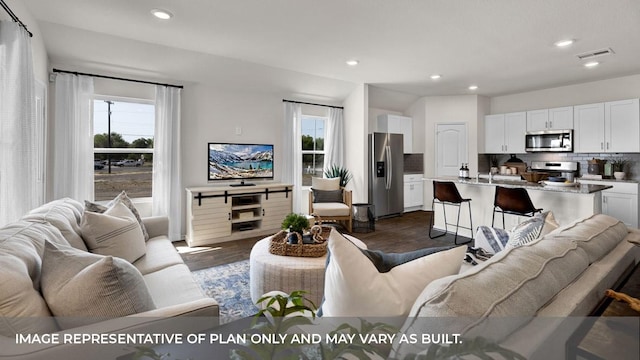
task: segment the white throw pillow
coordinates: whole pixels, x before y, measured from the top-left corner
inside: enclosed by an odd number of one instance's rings
[[[116,203],[121,202],[131,211],[136,218],[142,230],[146,242],[149,240],[149,235],[138,211],[132,201],[128,196],[125,191],[123,191],[106,205],[106,206],[86,200],[85,201],[85,211],[89,211],[94,212],[103,213],[116,204]]]
[[[542,237],[548,233],[554,230],[559,226],[554,217],[551,211],[550,211],[537,214],[533,217],[524,221],[516,226],[511,230],[508,242],[506,248],[518,247],[536,240]]]
[[[94,253],[119,257],[124,259],[132,263],[146,253],[146,248],[144,236],[140,227],[135,217],[123,203],[119,202],[115,204],[104,213],[100,213],[85,211],[81,221],[81,232],[88,249]]]
[[[312,188],[316,190],[328,191],[333,190],[340,190],[340,177],[334,178],[324,178],[312,177]]]
[[[109,318],[121,317],[155,309],[155,305],[142,276],[138,270],[128,262],[118,258],[93,254],[69,247],[55,245],[47,241],[43,257],[41,289],[48,306],[62,329],[67,329],[105,320]]]
[[[332,231],[329,240],[330,258],[327,265],[325,279],[324,302],[322,306],[322,314],[326,317],[346,316],[351,317],[365,316],[370,317],[396,317],[399,326],[408,314],[416,298],[431,281],[445,276],[457,274],[460,270],[467,248],[462,246],[421,257],[394,267],[387,272],[381,273],[367,256],[353,243],[336,231]]]

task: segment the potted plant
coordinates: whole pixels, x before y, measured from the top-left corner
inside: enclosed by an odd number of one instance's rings
[[[631,162],[627,159],[621,158],[616,158],[611,161],[612,166],[613,174],[616,180],[620,180],[624,179],[625,175],[625,170],[630,163]]]
[[[288,230],[290,233],[287,238],[287,241],[291,244],[296,244],[298,241],[298,237],[296,233],[300,235],[300,238],[302,238],[304,234],[304,230],[309,228],[309,221],[305,215],[290,213],[285,218],[282,223],[282,229]]]
[[[352,176],[349,171],[349,170],[339,165],[334,164],[329,168],[324,170],[324,176],[327,178],[335,178],[340,177],[340,187],[345,188],[348,183],[351,180]]]

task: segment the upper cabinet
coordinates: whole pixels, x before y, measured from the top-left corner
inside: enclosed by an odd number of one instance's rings
[[[575,152],[640,152],[640,108],[638,99],[632,99],[611,102],[580,105],[574,107],[575,143]]]
[[[412,118],[398,115],[388,114],[378,115],[377,131],[380,132],[399,134],[403,134],[404,153],[413,153],[413,141],[412,122]]]
[[[561,130],[573,129],[573,107],[559,107],[561,108],[545,109],[527,111],[527,131]]]
[[[489,115],[485,116],[485,153],[499,154],[516,153],[525,153],[525,133],[527,129],[527,116],[526,112],[516,112],[513,113]]]

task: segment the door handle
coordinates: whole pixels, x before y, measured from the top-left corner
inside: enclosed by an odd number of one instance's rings
[[[389,178],[389,184],[388,189],[390,189],[392,184],[393,172],[393,163],[392,156],[391,147],[388,147],[389,151],[389,167],[388,172],[389,170],[389,175],[388,180]]]

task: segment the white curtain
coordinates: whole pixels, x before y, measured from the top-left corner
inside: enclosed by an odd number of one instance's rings
[[[152,195],[153,199],[152,210],[152,216],[169,216],[169,239],[179,241],[182,237],[182,199],[184,195],[181,178],[180,124],[181,102],[181,89],[173,87],[161,86],[156,86],[156,102],[155,106],[156,118],[154,141],[153,174]]]
[[[284,113],[285,117],[284,122],[283,149],[283,182],[293,184],[293,213],[302,213],[302,175],[301,130],[301,104],[288,102],[284,102]]]
[[[334,165],[343,166],[344,158],[344,132],[343,109],[335,108],[330,108],[327,124],[327,137],[325,141],[325,147],[324,168],[326,169]]]
[[[38,200],[42,198],[42,186],[37,184],[40,145],[36,141],[36,128],[35,84],[30,37],[16,22],[0,21],[0,225],[17,220],[29,210],[40,205]]]
[[[53,199],[68,197],[79,201],[94,200],[93,145],[92,100],[94,91],[93,78],[85,76],[78,76],[71,74],[57,74],[55,81],[55,114],[53,126],[54,132],[53,149],[54,153],[52,166],[53,170]]]

